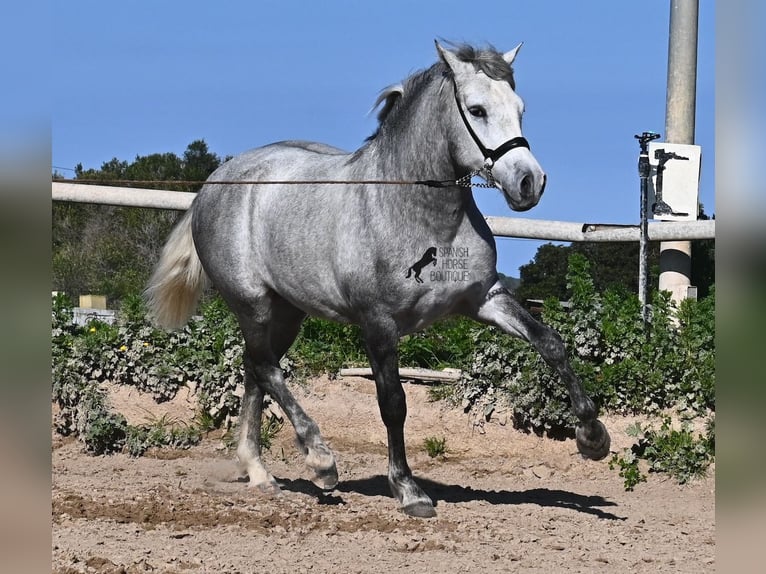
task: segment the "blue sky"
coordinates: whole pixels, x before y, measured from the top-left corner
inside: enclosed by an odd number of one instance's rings
[[[366,2],[346,0],[263,0],[219,2],[124,2],[78,1],[53,3],[51,139],[53,167],[67,177],[77,162],[94,169],[114,157],[129,161],[140,155],[161,152],[181,153],[194,139],[204,139],[214,153],[224,156],[283,139],[313,139],[353,151],[375,128],[375,115],[367,115],[379,90],[436,61],[434,38],[493,45],[503,51],[525,42],[515,64],[517,90],[525,102],[524,134],[550,179],[541,203],[523,217],[581,222],[637,223],[639,212],[636,134],[646,130],[664,132],[669,14],[669,1],[465,1],[459,0]],[[703,149],[701,200],[708,214],[714,213],[714,2],[700,0],[696,141]],[[498,239],[498,270],[518,277],[518,267],[532,260],[541,241]],[[483,214],[516,217],[496,190],[473,190]]]

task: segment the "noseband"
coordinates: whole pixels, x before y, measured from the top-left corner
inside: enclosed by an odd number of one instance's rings
[[[459,99],[458,90],[457,85],[453,77],[453,85],[456,104],[461,117],[464,124],[472,138],[484,156],[484,162],[483,169],[486,173],[486,184],[473,184],[474,187],[497,187],[491,171],[496,161],[509,151],[513,149],[521,147],[530,149],[527,139],[522,136],[518,136],[508,140],[495,149],[491,149],[486,147],[475,132],[467,118]],[[465,187],[471,187],[471,178],[475,175],[480,175],[481,170],[475,170],[457,180],[458,185]]]

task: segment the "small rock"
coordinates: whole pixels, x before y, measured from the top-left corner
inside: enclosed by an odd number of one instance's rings
[[[553,474],[553,470],[545,465],[538,465],[531,469],[533,475],[538,478],[544,480],[550,478]]]

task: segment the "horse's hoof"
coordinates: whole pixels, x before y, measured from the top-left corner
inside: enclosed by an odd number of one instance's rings
[[[607,456],[609,452],[611,441],[610,437],[603,423],[597,419],[583,425],[578,425],[576,429],[576,441],[578,450],[583,457],[593,460],[600,460]]]
[[[334,463],[329,469],[315,469],[315,474],[311,481],[319,488],[326,491],[332,490],[338,485],[338,475],[336,466]]]
[[[409,516],[420,518],[431,518],[436,516],[436,511],[433,505],[422,501],[420,501],[401,507],[402,512]]]
[[[277,497],[282,495],[282,491],[276,480],[272,480],[257,484],[251,484],[251,488],[260,494],[269,497]]]
[[[314,474],[312,481],[315,485],[324,490],[330,490],[334,489],[338,482],[338,476],[336,464],[334,456],[331,450],[325,444],[320,444],[315,447],[307,449],[306,464],[309,469],[313,470]]]

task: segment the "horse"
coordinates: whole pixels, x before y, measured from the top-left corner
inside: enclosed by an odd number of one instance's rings
[[[437,62],[381,92],[373,109],[379,109],[377,130],[354,152],[308,141],[285,141],[250,150],[229,160],[212,173],[168,238],[145,292],[150,315],[164,328],[180,328],[190,317],[205,286],[212,284],[238,320],[245,343],[244,382],[236,457],[248,485],[268,494],[280,494],[280,485],[261,460],[260,432],[264,394],[277,401],[296,431],[296,442],[318,487],[332,491],[338,483],[336,460],[315,422],[302,408],[286,385],[279,361],[293,343],[306,316],[359,325],[374,378],[380,414],[388,435],[388,483],[401,511],[412,517],[435,517],[434,503],[415,481],[406,459],[404,429],[407,407],[398,369],[398,339],[449,315],[465,315],[529,342],[567,385],[573,412],[579,420],[575,434],[578,451],[586,458],[601,460],[609,451],[610,438],[595,406],[570,366],[562,339],[554,330],[533,318],[498,280],[495,240],[473,197],[471,178],[478,175],[500,190],[512,211],[527,211],[540,201],[547,179],[521,132],[523,102],[517,93],[512,66],[520,46],[502,54],[494,48],[436,41]],[[433,281],[414,282],[405,278],[406,267],[432,245],[447,252],[464,254],[465,272],[437,274]]]
[[[429,247],[418,261],[408,268],[405,277],[409,279],[414,271],[414,278],[416,282],[423,283],[423,280],[420,276],[423,268],[429,265],[436,266],[437,262],[436,255],[437,251],[436,247]]]

